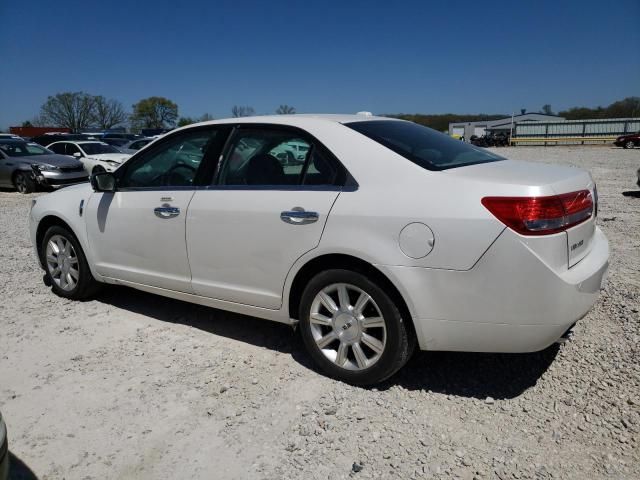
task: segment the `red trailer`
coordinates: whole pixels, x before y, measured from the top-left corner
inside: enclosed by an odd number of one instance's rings
[[[65,133],[71,133],[71,129],[62,127],[10,127],[10,133],[16,135],[27,138],[30,138],[45,134],[46,133],[56,132]]]

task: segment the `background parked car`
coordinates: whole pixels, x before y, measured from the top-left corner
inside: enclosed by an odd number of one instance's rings
[[[13,134],[0,133],[0,139],[6,139],[25,140],[21,137]]]
[[[640,132],[635,132],[637,133],[626,135],[620,136],[614,141],[614,145],[628,149],[636,147],[640,147]]]
[[[30,193],[36,190],[36,186],[54,187],[87,181],[88,176],[81,162],[75,159],[60,155],[48,150],[37,144],[13,139],[0,139],[0,186],[14,188],[21,193]]]
[[[130,142],[130,140],[123,138],[102,138],[101,141],[115,147],[119,149]]]
[[[58,154],[71,156],[76,158],[81,161],[85,169],[92,174],[105,171],[112,172],[119,166],[132,155],[122,153],[115,147],[102,142],[92,141],[75,141],[77,142],[64,141],[50,144],[47,148]]]
[[[41,145],[46,146],[58,141],[73,141],[94,140],[98,140],[97,138],[91,135],[83,134],[52,133],[51,133],[47,133],[36,137],[31,138],[31,141],[37,143]]]
[[[137,134],[123,133],[107,133],[102,136],[102,139],[125,139],[130,141],[133,140],[137,139],[142,138],[142,136]]]

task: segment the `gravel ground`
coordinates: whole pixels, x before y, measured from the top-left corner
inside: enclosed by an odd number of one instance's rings
[[[640,199],[621,195],[624,190],[635,190],[635,171],[640,164],[640,152],[600,147],[517,148],[498,150],[511,158],[570,164],[590,169],[600,191],[600,224],[610,241],[612,251],[609,277],[596,307],[576,326],[574,340],[538,353],[522,355],[419,352],[400,373],[376,389],[355,388],[323,377],[313,369],[298,336],[285,326],[196,306],[122,288],[109,288],[96,300],[78,303],[58,299],[43,285],[25,226],[31,197],[0,191],[0,295],[0,407],[8,424],[15,478],[264,478],[327,479],[350,478],[640,478],[640,272]]]

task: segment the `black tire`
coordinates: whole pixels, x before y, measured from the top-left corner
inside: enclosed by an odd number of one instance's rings
[[[307,350],[315,362],[328,376],[350,384],[364,386],[379,383],[393,375],[408,361],[414,350],[416,343],[412,328],[407,323],[411,319],[405,319],[391,297],[377,284],[364,275],[350,270],[334,269],[319,273],[310,280],[302,294],[299,311],[300,325],[301,334]],[[338,365],[326,357],[314,339],[310,317],[312,305],[316,296],[322,290],[330,285],[342,283],[354,286],[366,293],[373,299],[383,317],[386,328],[386,342],[383,350],[376,362],[369,367],[358,370],[349,370]]]
[[[36,189],[36,184],[33,178],[28,172],[19,171],[15,173],[13,181],[15,187],[18,192],[24,194],[33,193]]]
[[[67,229],[61,226],[55,226],[49,227],[44,236],[39,251],[45,270],[45,276],[44,281],[46,285],[50,285],[53,292],[60,297],[76,300],[81,300],[89,298],[98,292],[100,288],[100,283],[95,280],[91,273],[84,253],[75,235]],[[78,279],[75,287],[69,290],[63,289],[54,278],[51,271],[50,264],[47,258],[47,246],[51,238],[56,235],[65,238],[73,247],[77,261]]]
[[[96,165],[93,169],[91,173],[94,175],[98,173],[106,172],[106,169],[100,165]]]
[[[635,147],[635,143],[633,141],[629,140],[623,146],[624,149],[633,149]]]

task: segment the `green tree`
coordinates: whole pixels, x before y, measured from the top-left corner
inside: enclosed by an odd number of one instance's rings
[[[552,108],[550,104],[546,104],[542,106],[542,113],[546,114],[547,115],[554,115]]]
[[[296,114],[296,109],[292,106],[288,106],[290,105],[282,104],[284,105],[280,105],[276,111],[276,114]]]
[[[52,126],[69,128],[74,132],[82,131],[91,125],[94,115],[95,97],[89,94],[82,92],[64,92],[48,97],[46,101],[41,108],[40,117],[43,122]]]
[[[635,118],[640,117],[640,97],[628,97],[612,103],[606,107],[599,106],[594,108],[586,107],[574,107],[564,111],[559,112],[559,115],[564,117],[569,120],[578,120],[596,118]]]
[[[622,100],[617,101],[609,105],[606,109],[607,116],[611,118],[635,118],[640,117],[640,97],[628,97]]]
[[[178,121],[176,126],[179,127],[181,127],[186,126],[197,122],[197,121],[190,117],[180,117]]]
[[[143,99],[133,105],[133,112],[131,116],[131,124],[136,128],[169,128],[174,127],[178,117],[178,108],[177,104],[166,98],[156,96]]]
[[[201,116],[197,118],[187,117],[180,117],[177,123],[177,127],[181,127],[196,123],[202,122],[209,121],[214,119],[214,117],[208,113],[206,113]]]
[[[33,125],[31,121],[28,120],[23,122],[21,126],[26,128],[31,127],[33,127]]]

